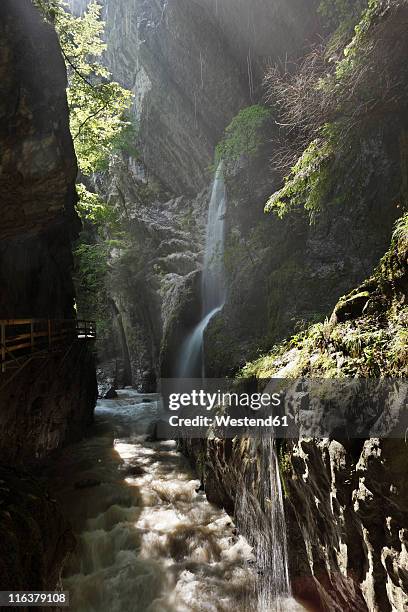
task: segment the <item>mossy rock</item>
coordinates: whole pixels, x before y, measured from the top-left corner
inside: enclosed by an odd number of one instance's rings
[[[363,291],[351,296],[340,300],[335,308],[331,318],[331,323],[335,323],[344,322],[348,320],[355,319],[362,315],[367,304],[370,298],[370,293],[367,291]]]

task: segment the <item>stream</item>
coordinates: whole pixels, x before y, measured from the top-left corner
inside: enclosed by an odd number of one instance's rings
[[[143,396],[132,390],[123,390],[117,400],[102,400],[98,402],[92,436],[67,448],[51,469],[53,489],[74,527],[78,542],[76,553],[70,558],[63,582],[64,589],[70,591],[71,609],[77,612],[129,612],[221,612],[233,609],[240,612],[258,609],[252,601],[255,574],[251,547],[243,537],[236,534],[231,517],[208,502],[187,460],[177,451],[175,441],[152,442],[146,434],[159,412],[157,396]]]

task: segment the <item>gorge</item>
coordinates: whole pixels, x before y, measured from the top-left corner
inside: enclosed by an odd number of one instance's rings
[[[150,612],[219,611],[265,612],[285,610],[399,612],[408,609],[408,499],[404,485],[408,464],[404,427],[407,408],[408,112],[408,4],[407,0],[71,0],[2,0],[0,7],[0,211],[0,349],[0,591],[67,590],[73,611],[134,610]],[[379,437],[334,428],[328,436],[276,439],[245,435],[228,438],[209,428],[205,436],[170,441],[160,439],[162,381],[180,379],[222,380],[249,393],[262,391],[271,379],[284,380],[307,396],[302,380],[369,379],[382,402],[381,380],[392,381],[405,399]],[[350,402],[358,417],[363,409],[350,390]]]

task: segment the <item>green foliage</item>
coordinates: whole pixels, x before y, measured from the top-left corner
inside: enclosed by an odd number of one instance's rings
[[[355,63],[359,61],[359,57],[364,61],[364,55],[363,51],[367,44],[367,35],[379,8],[380,4],[380,0],[369,0],[368,7],[363,13],[359,22],[354,29],[354,36],[351,42],[347,46],[344,51],[344,59],[337,63],[335,75],[337,82],[340,82],[355,67]]]
[[[135,159],[140,159],[140,152],[137,146],[139,135],[139,126],[130,117],[124,127],[113,136],[112,141],[112,151],[115,152],[120,151],[130,156]]]
[[[70,113],[70,127],[81,172],[86,176],[106,168],[110,156],[115,149],[115,143],[120,135],[129,125],[125,115],[132,101],[132,93],[111,80],[111,75],[102,62],[102,56],[106,48],[103,38],[105,24],[101,19],[101,7],[96,0],[92,0],[81,17],[76,17],[67,10],[67,3],[63,0],[55,0],[47,5],[44,0],[36,0],[46,19],[51,19],[58,34],[63,55],[66,63],[68,78],[68,87],[67,94]]]
[[[70,115],[70,128],[80,171],[85,177],[107,169],[110,157],[119,151],[123,151],[134,157],[139,157],[136,145],[138,135],[136,126],[129,118],[129,111],[132,101],[132,93],[111,79],[111,74],[103,63],[103,54],[107,47],[103,39],[105,25],[101,18],[101,7],[96,0],[92,0],[81,17],[71,15],[66,0],[33,0],[46,19],[56,28],[67,70],[68,82],[67,96]],[[122,248],[122,234],[117,211],[95,193],[90,192],[82,182],[76,186],[79,198],[77,208],[83,222],[84,228],[74,253],[76,268],[76,283],[79,315],[85,318],[96,318],[98,322],[98,337],[102,342],[108,333],[110,316],[108,291],[109,269],[108,261],[111,248]]]
[[[215,160],[217,164],[222,161],[229,163],[234,163],[244,156],[248,159],[253,157],[257,154],[260,147],[265,141],[265,137],[262,133],[262,129],[271,114],[270,110],[260,105],[254,105],[243,109],[238,113],[227,127],[223,138],[217,146],[215,154]]]
[[[108,230],[112,230],[118,226],[118,216],[115,210],[104,202],[98,194],[88,191],[82,183],[77,184],[77,190],[79,198],[77,208],[82,220],[85,222],[91,223],[97,227],[102,227]]]
[[[302,206],[310,213],[311,219],[321,209],[322,203],[331,186],[331,163],[334,153],[333,147],[329,140],[316,139],[307,148],[291,171],[290,175],[286,177],[284,187],[270,197],[265,207],[265,212],[273,212],[281,218],[291,211]]]

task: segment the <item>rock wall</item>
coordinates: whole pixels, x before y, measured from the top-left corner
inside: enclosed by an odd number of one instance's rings
[[[112,298],[122,318],[133,365],[133,380],[139,384],[143,371],[155,371],[155,376],[175,374],[176,360],[173,350],[177,351],[184,337],[200,317],[200,273],[209,191],[211,186],[214,149],[228,123],[240,109],[258,100],[265,62],[280,52],[289,56],[297,55],[307,40],[312,39],[319,27],[316,13],[295,0],[289,3],[257,1],[253,7],[241,1],[216,4],[207,0],[178,0],[151,2],[140,0],[103,1],[107,46],[106,61],[115,79],[134,91],[135,97],[132,118],[138,127],[139,159],[126,154],[112,164],[109,172],[96,180],[97,187],[114,205],[127,225],[131,223],[130,240],[135,256],[128,262],[129,270],[136,269],[136,253],[143,262],[136,273],[128,274],[129,282],[124,290],[114,273],[112,281]],[[70,0],[71,10],[79,14],[87,7],[87,0]],[[264,201],[260,199],[255,203],[260,218]],[[119,347],[118,354],[120,362],[122,351]],[[113,263],[119,259],[114,252]],[[295,13],[298,17],[294,29]]]
[[[2,195],[0,206],[2,221],[0,229],[0,283],[8,290],[0,292],[0,318],[35,317],[69,318],[73,316],[74,291],[71,276],[72,265],[71,242],[81,226],[74,209],[75,197],[76,161],[68,125],[68,111],[66,97],[66,73],[55,33],[51,27],[44,24],[38,13],[28,1],[16,2],[5,0],[0,6],[0,157],[0,188]]]
[[[262,99],[261,81],[266,62],[299,55],[313,39],[320,26],[315,3],[306,9],[297,0],[247,3],[239,1],[188,0],[149,3],[138,0],[114,2],[104,0],[107,35],[107,61],[114,78],[135,92],[133,116],[139,127],[140,160],[125,154],[97,184],[102,194],[112,201],[126,223],[132,218],[131,248],[142,262],[137,274],[131,273],[125,292],[113,276],[112,297],[122,316],[134,371],[134,380],[140,382],[140,372],[150,371],[167,376],[177,371],[174,352],[200,317],[200,278],[208,196],[213,174],[207,170],[213,159],[214,148],[226,126],[239,109]],[[227,300],[223,313],[214,318],[207,334],[207,371],[215,376],[235,371],[260,349],[266,349],[294,330],[299,321],[312,322],[328,316],[339,295],[348,291],[368,275],[388,244],[392,225],[398,212],[387,191],[399,176],[400,158],[392,152],[398,129],[389,125],[389,140],[376,136],[367,140],[367,174],[363,193],[356,188],[356,200],[341,206],[334,200],[311,227],[306,214],[296,213],[283,222],[263,212],[265,201],[280,186],[282,178],[268,163],[274,146],[274,123],[265,126],[266,147],[249,167],[239,165],[228,179],[227,246],[225,252]],[[72,0],[73,10],[81,11],[87,0]],[[128,268],[136,270],[136,258]],[[192,219],[190,226],[185,221],[189,215]],[[184,227],[180,243],[180,225]]]
[[[204,239],[208,191],[204,190],[195,197],[182,196],[161,202],[160,193],[153,189],[144,176],[136,173],[132,160],[118,159],[112,164],[108,175],[99,180],[97,186],[126,223],[126,250],[113,251],[111,256],[112,272],[110,279],[110,294],[116,311],[122,322],[132,367],[133,382],[151,390],[161,370],[170,373],[175,364],[174,356],[188,329],[193,326],[200,311],[199,296],[200,265]],[[118,346],[117,354],[121,363],[123,351]],[[114,333],[119,346],[119,333]]]
[[[353,446],[349,441],[309,440],[286,444],[285,450],[280,450],[286,509],[290,575],[294,596],[312,612],[388,612],[405,610],[408,604],[408,584],[406,568],[407,551],[408,501],[403,485],[408,459],[404,441],[371,439],[359,442]],[[213,438],[207,441],[191,440],[183,443],[183,449],[194,462],[201,476],[209,501],[225,508],[232,515],[239,501],[243,475],[248,463],[248,440],[228,440]],[[263,489],[255,478],[253,482],[254,494]],[[261,506],[266,501],[259,498]]]
[[[106,59],[115,79],[135,92],[134,118],[139,122],[143,161],[149,172],[174,195],[194,195],[206,187],[211,179],[206,170],[213,161],[214,148],[226,127],[238,110],[259,98],[259,89],[266,61],[275,59],[279,56],[296,56],[302,51],[306,41],[312,40],[320,28],[315,10],[318,3],[314,0],[306,6],[299,0],[292,0],[288,2],[259,0],[249,3],[242,0],[159,0],[153,3],[142,0],[103,0],[107,47]],[[72,11],[81,13],[87,5],[89,0],[70,0]]]
[[[228,205],[225,259],[228,297],[224,308],[207,330],[206,351],[207,371],[215,376],[234,373],[260,351],[267,351],[272,346],[306,325],[324,320],[330,314],[340,295],[346,294],[370,275],[388,246],[394,222],[399,215],[398,198],[390,199],[390,193],[398,193],[401,177],[401,156],[399,144],[399,126],[387,126],[387,141],[375,138],[367,144],[367,173],[363,192],[356,188],[354,201],[335,202],[336,194],[312,223],[306,211],[300,210],[282,220],[273,215],[265,215],[264,206],[268,197],[280,183],[280,177],[271,173],[267,152],[252,163],[248,173],[244,170],[230,176],[227,183]],[[371,165],[370,158],[372,152],[377,160]]]
[[[382,439],[372,438],[364,439],[349,421],[349,439],[333,431],[331,437],[278,441],[278,454],[285,499],[290,562],[289,567],[294,595],[311,610],[333,612],[339,611],[402,612],[408,605],[407,545],[408,501],[404,485],[408,462],[407,442],[394,434],[397,422],[404,432],[406,424],[406,398],[401,400],[388,424]],[[275,351],[246,367],[252,390],[257,379],[260,390],[271,377],[299,380],[356,377],[372,377],[379,382],[384,378],[401,380],[400,392],[406,391],[407,356],[406,329],[408,229],[404,217],[390,247],[373,276],[337,303],[329,322],[311,327],[297,341],[276,347]],[[240,502],[243,476],[253,455],[248,452],[251,441],[246,439],[224,440],[212,431],[207,440],[185,440],[181,446],[198,468],[208,499],[233,513]],[[253,486],[262,506],[268,507],[258,477],[253,477]],[[362,417],[364,406],[361,401],[354,413],[357,420],[366,426],[369,419]],[[383,399],[377,403],[381,416],[385,411]],[[317,422],[325,422],[319,414]]]
[[[74,302],[72,243],[81,227],[75,210],[77,165],[69,129],[66,93],[66,72],[57,37],[52,27],[46,24],[30,0],[2,0],[0,7],[0,249],[0,319],[29,318],[71,318],[75,317]],[[45,459],[67,441],[82,436],[92,417],[96,396],[94,356],[86,344],[78,342],[63,350],[19,359],[0,376],[0,491],[1,589],[6,590],[54,590],[59,584],[61,569],[66,556],[73,546],[69,528],[56,505],[36,479],[23,471],[7,468],[4,464],[21,464],[26,467]]]
[[[288,532],[292,546],[291,571],[295,593],[301,597],[316,590],[314,604],[320,598],[318,609],[334,611],[349,610],[364,610],[386,612],[405,610],[408,605],[408,577],[406,569],[407,550],[408,500],[402,485],[407,466],[406,444],[401,440],[371,440],[354,441],[354,448],[350,442],[304,440],[296,444],[291,452],[291,467],[285,477],[291,520]]]
[[[28,0],[17,3],[7,0],[0,6],[0,83],[1,93],[0,116],[0,188],[1,192],[0,209],[3,221],[0,228],[0,278],[3,289],[0,293],[0,319],[29,318],[74,318],[74,290],[72,280],[72,242],[81,226],[75,210],[76,196],[75,185],[77,165],[69,128],[66,94],[66,71],[55,32]],[[34,360],[27,365],[23,360],[21,372],[9,368],[0,378],[0,391],[3,425],[0,456],[1,460],[33,461],[44,456],[72,436],[77,437],[81,422],[86,427],[96,399],[92,390],[95,379],[92,353],[79,345],[71,348],[66,359],[62,359],[63,354],[45,360],[45,365]]]

